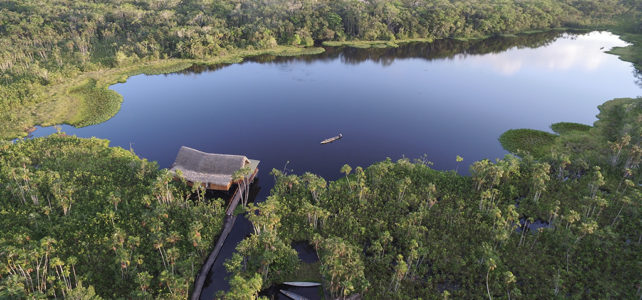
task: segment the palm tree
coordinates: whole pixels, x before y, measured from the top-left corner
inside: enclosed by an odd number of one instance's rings
[[[348,176],[350,173],[352,169],[348,164],[344,164],[341,169],[340,172],[345,174],[348,185],[351,191],[352,190],[350,182]]]
[[[249,191],[251,171],[253,171],[248,167],[244,167],[236,171],[233,175],[233,180],[238,183],[241,195],[241,202],[243,206],[246,206],[249,198]]]
[[[457,163],[455,172],[456,172],[457,174],[458,170],[459,163],[463,161],[463,157],[462,157],[458,155],[456,157],[456,161]]]

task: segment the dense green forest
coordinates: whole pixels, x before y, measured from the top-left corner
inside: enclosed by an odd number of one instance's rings
[[[427,160],[386,160],[365,168],[344,166],[345,177],[332,183],[310,173],[299,176],[274,171],[276,185],[267,201],[246,208],[256,232],[241,243],[227,265],[232,274],[227,299],[255,298],[259,290],[282,280],[296,280],[301,273],[324,282],[327,293],[337,298],[358,294],[368,298],[583,298],[640,298],[642,266],[641,179],[642,98],[611,100],[600,107],[599,120],[590,128],[568,123],[553,124],[556,135],[527,130],[509,131],[500,138],[505,148],[517,154],[495,162],[481,161],[472,164],[470,177],[433,170]],[[325,50],[316,46],[349,41],[355,46],[374,45],[363,41],[381,40],[380,47],[411,40],[466,39],[481,53],[504,48],[479,38],[503,34],[527,33],[560,27],[581,28],[609,28],[635,44],[610,51],[642,68],[642,0],[395,0],[93,0],[0,0],[0,139],[16,138],[37,125],[69,124],[83,126],[106,121],[118,111],[122,97],[106,87],[131,75],[175,72],[191,67],[235,62],[256,54],[293,55],[319,53]],[[51,137],[0,143],[0,298],[187,298],[195,275],[222,227],[224,208],[221,200],[205,199],[203,191],[172,180],[168,172],[126,150],[108,147],[108,141],[55,134]],[[290,244],[294,241],[305,241],[315,246],[321,262],[309,265],[300,263]],[[441,56],[460,51],[447,45]],[[531,46],[528,40],[517,36],[516,44]],[[380,49],[381,58],[390,49]]]
[[[509,155],[494,162],[486,160],[474,162],[470,168],[471,176],[461,176],[453,171],[446,172],[433,170],[425,159],[378,162],[366,168],[345,166],[340,170],[346,177],[330,183],[313,174],[293,175],[273,170],[276,182],[271,195],[265,202],[248,207],[248,216],[254,227],[253,235],[240,243],[235,254],[226,264],[231,273],[231,290],[224,296],[229,299],[246,299],[257,295],[259,290],[277,282],[300,279],[306,268],[289,245],[294,241],[306,241],[315,246],[321,265],[316,265],[317,277],[323,280],[326,292],[334,299],[359,294],[366,298],[446,298],[450,295],[458,299],[499,298],[503,299],[602,298],[635,299],[641,297],[642,251],[642,170],[642,98],[611,100],[602,105],[594,127],[569,123],[559,123],[553,126],[560,135],[533,143],[527,138],[512,140],[512,145],[521,158]],[[534,144],[547,149],[534,156],[526,152]]]
[[[13,299],[55,297],[67,297],[72,299],[123,298],[142,298],[146,297],[186,299],[194,278],[222,226],[225,209],[221,200],[205,200],[203,191],[189,188],[183,183],[173,181],[167,170],[159,170],[157,164],[140,159],[133,153],[122,148],[108,147],[108,140],[84,139],[58,134],[50,137],[21,141],[13,144],[3,143],[0,148],[0,299]]]
[[[452,38],[473,38],[562,27],[621,27],[630,32],[641,32],[640,13],[641,1],[637,0],[480,0],[470,1],[448,0],[262,0],[120,0],[116,1],[28,0],[9,0],[0,2],[0,134],[4,139],[23,135],[35,125],[51,125],[64,123],[81,126],[103,122],[115,114],[120,107],[121,97],[106,87],[133,74],[171,72],[187,68],[195,62],[209,64],[237,61],[243,57],[269,51],[276,54],[318,53],[324,49],[302,49],[326,41],[363,40],[393,40]],[[629,49],[619,54],[639,61],[639,55]],[[630,35],[631,39],[638,39],[639,35]]]
[[[250,204],[248,216],[254,227],[254,234],[239,244],[237,251],[226,264],[231,272],[229,299],[248,299],[272,283],[309,277],[324,282],[327,292],[337,298],[361,293],[366,298],[457,297],[472,298],[639,297],[642,253],[641,182],[642,99],[615,99],[602,105],[594,127],[570,123],[556,123],[552,127],[557,134],[551,139],[530,139],[526,130],[520,137],[502,142],[522,157],[472,163],[470,177],[431,169],[427,159],[378,162],[367,168],[344,166],[340,171],[347,176],[332,183],[310,173],[299,176],[273,171],[276,181],[272,194],[264,203]],[[126,297],[186,298],[193,279],[222,225],[224,210],[221,200],[204,199],[203,191],[189,188],[184,183],[173,181],[167,172],[121,148],[110,148],[106,140],[77,138],[59,134],[48,137],[0,144],[0,228],[0,298],[55,296],[88,299]],[[290,244],[294,241],[307,241],[315,247],[321,262],[308,265],[300,262]],[[537,148],[535,156],[525,152]]]

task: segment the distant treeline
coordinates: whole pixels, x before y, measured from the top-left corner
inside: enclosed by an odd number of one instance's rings
[[[263,55],[246,59],[251,61],[266,62],[275,61],[279,62],[300,61],[312,62],[322,59],[341,59],[344,64],[359,64],[369,60],[386,65],[392,64],[395,60],[413,58],[429,60],[445,58],[453,58],[459,55],[480,55],[492,53],[500,53],[512,48],[536,48],[548,45],[570,32],[569,30],[561,31],[550,30],[536,33],[494,37],[482,39],[459,40],[455,39],[444,39],[436,40],[430,43],[422,42],[414,42],[405,44],[401,47],[384,47],[380,48],[370,47],[365,49],[357,47],[329,47],[323,53],[312,56],[307,55],[295,56],[281,56]],[[187,73],[196,73],[217,70],[225,65],[206,66],[196,65],[183,71]]]
[[[269,48],[278,45],[294,45],[311,46],[316,43],[329,40],[389,40],[413,38],[476,37],[564,26],[576,27],[612,25],[624,15],[634,16],[640,12],[640,0],[530,0],[526,1],[506,0],[477,0],[473,1],[445,0],[261,0],[119,0],[115,1],[29,0],[8,0],[0,2],[0,109],[6,110],[37,101],[33,94],[37,87],[64,80],[84,71],[127,64],[143,59],[182,58],[199,58],[215,56],[241,48]]]

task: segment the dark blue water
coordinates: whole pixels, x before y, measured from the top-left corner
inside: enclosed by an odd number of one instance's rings
[[[78,129],[64,126],[63,131],[85,137],[94,136],[111,140],[113,146],[132,147],[136,153],[165,167],[172,163],[180,146],[184,145],[210,152],[241,154],[261,160],[261,177],[290,161],[288,167],[297,173],[310,171],[332,179],[340,176],[339,169],[344,163],[365,166],[388,157],[395,159],[405,156],[414,159],[426,153],[437,169],[456,169],[455,155],[465,158],[458,170],[466,172],[468,163],[480,159],[501,157],[506,153],[496,139],[506,130],[513,128],[530,128],[546,130],[551,123],[565,121],[593,124],[599,103],[613,98],[641,95],[642,90],[635,82],[632,65],[604,52],[613,46],[626,44],[612,34],[595,32],[583,35],[538,36],[516,39],[496,39],[488,42],[462,43],[451,41],[411,45],[397,49],[336,49],[320,56],[280,59],[270,62],[246,62],[199,74],[141,75],[132,77],[125,83],[111,86],[124,97],[121,112],[105,123]],[[323,146],[318,142],[340,132],[345,137],[339,142]],[[511,43],[545,45],[538,48],[511,47]],[[50,134],[53,129],[38,129],[34,135]],[[456,54],[477,52],[486,54]]]
[[[197,67],[179,74],[130,77],[126,83],[111,86],[124,97],[121,111],[106,123],[78,129],[63,125],[63,131],[83,137],[94,136],[111,140],[111,145],[132,148],[140,156],[158,162],[162,168],[170,166],[180,146],[184,145],[208,152],[242,154],[261,161],[259,174],[261,189],[257,199],[261,201],[269,192],[272,182],[269,172],[272,168],[282,169],[285,164],[295,173],[312,172],[331,180],[339,177],[341,165],[365,166],[388,157],[395,159],[403,157],[416,158],[426,154],[436,169],[467,171],[468,165],[475,160],[503,157],[506,153],[496,139],[505,131],[512,128],[531,128],[550,131],[550,123],[565,121],[593,124],[598,106],[609,98],[642,96],[642,88],[637,84],[632,65],[604,52],[614,46],[627,45],[617,37],[604,31],[587,34],[550,33],[467,42],[444,40],[429,44],[412,44],[393,49],[330,48],[322,55],[291,58],[260,57],[246,62],[209,70]],[[245,219],[240,217],[221,254],[223,258],[229,256],[237,243],[252,229]],[[225,275],[220,258],[216,264],[204,295],[212,295],[216,289],[226,288]],[[318,142],[341,132],[344,137],[337,142],[322,146]],[[40,128],[33,135],[40,136],[54,132],[53,128]],[[463,156],[464,162],[457,166],[456,155]]]

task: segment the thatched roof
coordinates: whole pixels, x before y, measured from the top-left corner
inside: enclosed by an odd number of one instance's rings
[[[170,170],[171,172],[181,171],[185,179],[191,182],[199,182],[208,186],[218,186],[218,189],[228,189],[232,183],[233,174],[242,168],[248,166],[253,173],[259,162],[240,155],[234,155],[207,153],[193,149],[188,147],[182,146],[178,153],[175,161]]]

